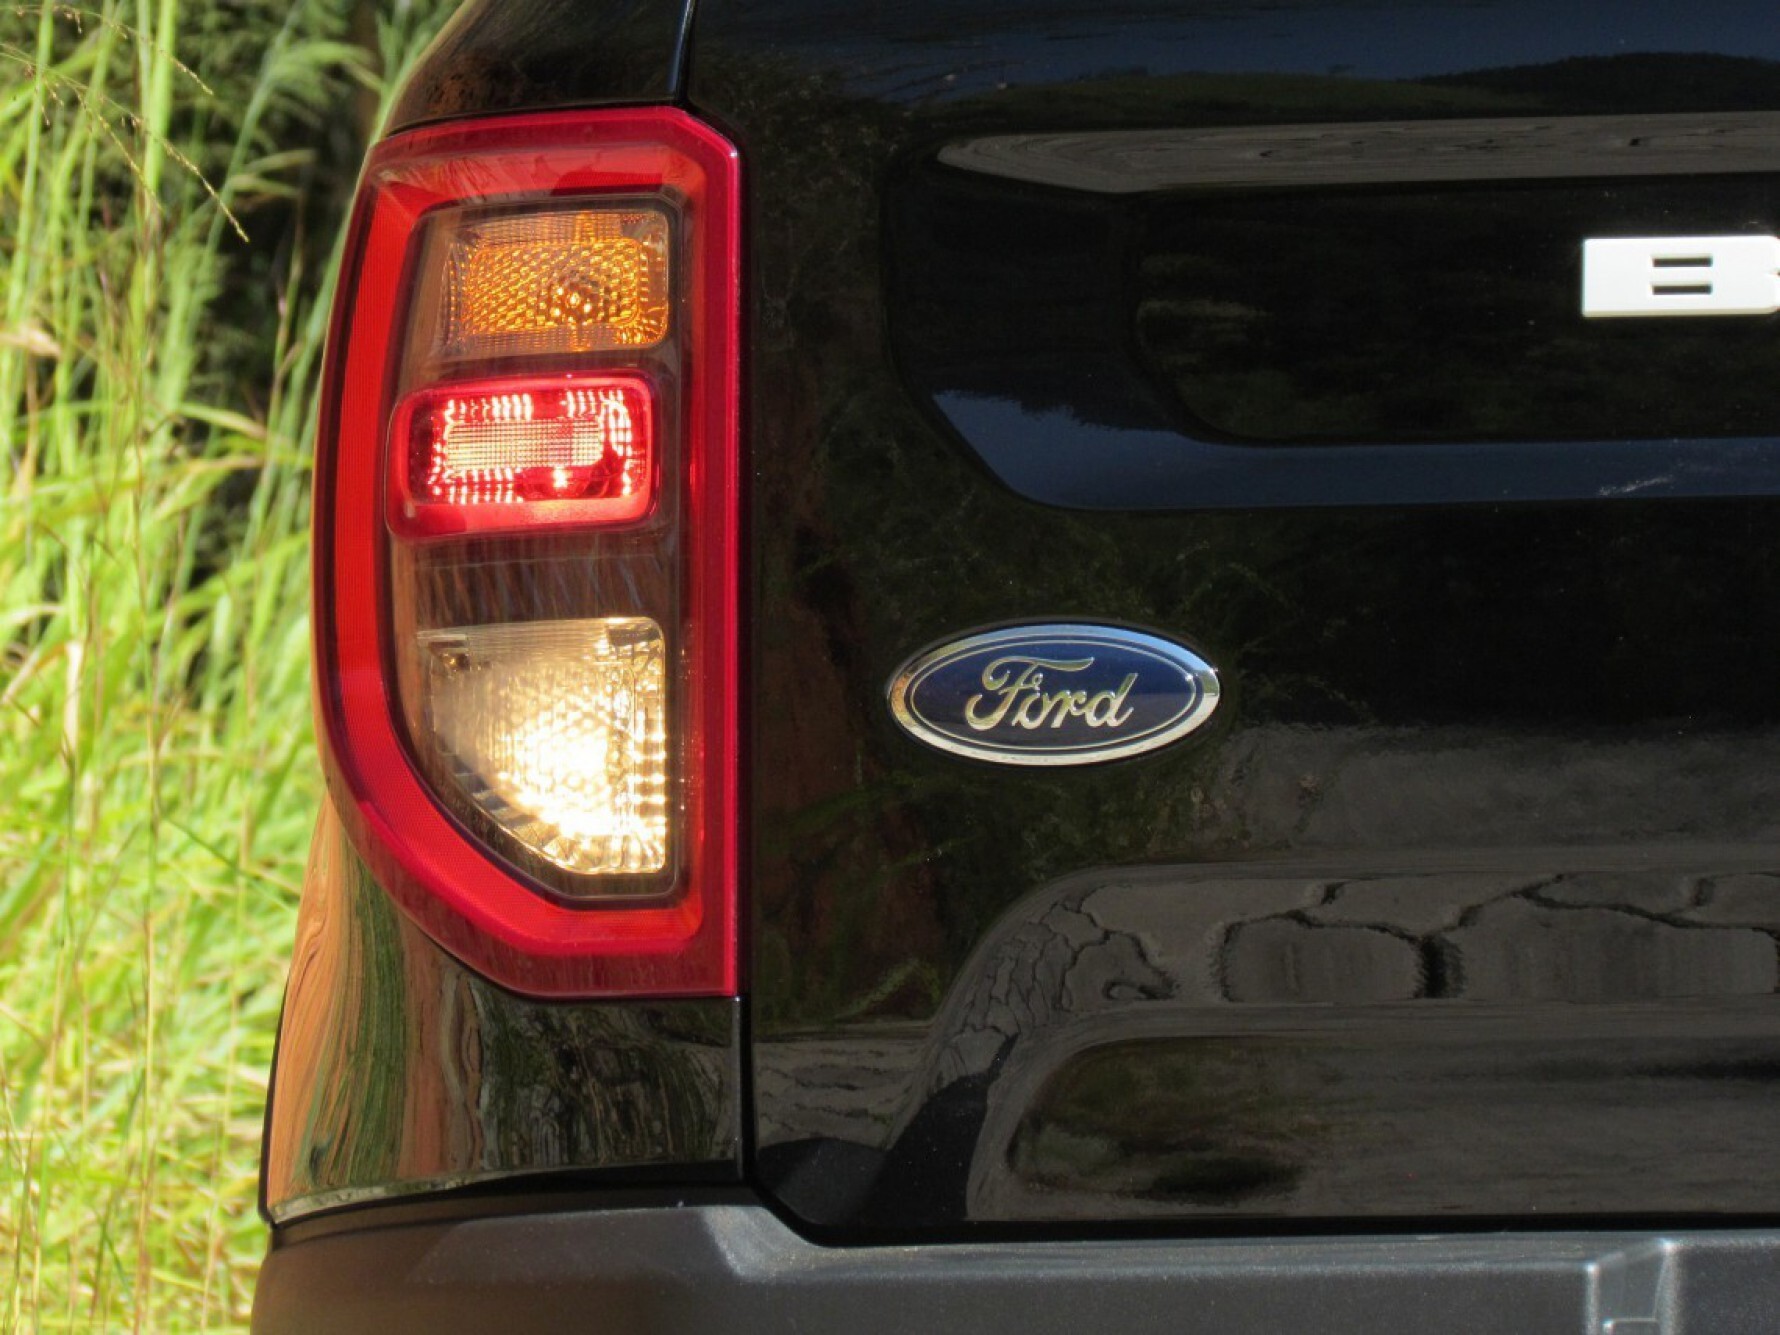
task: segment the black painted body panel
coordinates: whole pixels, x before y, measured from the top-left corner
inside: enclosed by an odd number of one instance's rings
[[[1773,399],[1751,368],[1771,365],[1772,319],[1583,326],[1574,253],[1588,234],[1779,231],[1771,150],[1743,130],[1780,110],[1780,28],[1761,4],[1295,4],[886,4],[855,11],[782,0],[704,0],[695,27],[688,98],[738,141],[748,168],[753,589],[752,1057],[758,1181],[800,1220],[847,1237],[940,1235],[973,1225],[1216,1227],[1771,1214],[1780,1202],[1780,767],[1780,485]],[[1015,771],[934,753],[899,733],[884,704],[889,676],[919,646],[1009,620],[1143,625],[1204,650],[1227,692],[1210,725],[1163,752],[1082,770]],[[1319,126],[1370,165],[1379,127],[1434,126],[1435,151],[1356,182],[1354,154],[1295,149],[1277,181],[1198,131]],[[1433,322],[1335,297],[1377,279],[1390,230],[1413,216],[1435,231],[1398,276],[1404,301],[1444,273]],[[1452,157],[1484,122],[1526,151]],[[1703,156],[1656,117],[1708,116]],[[1311,310],[1289,300],[1293,256],[1304,256]],[[1626,161],[1647,136],[1670,156]]]
[[[679,92],[690,11],[689,0],[557,0],[553,3],[515,3],[511,0],[466,0],[411,74],[392,110],[387,132],[393,133],[425,122],[459,117],[575,107],[674,101]]]
[[[1416,174],[1466,159],[1470,121],[1395,122],[1370,130],[1380,141],[1430,131],[1432,168],[1412,152],[1362,183],[1218,186],[1128,192],[1080,191],[954,168],[974,140],[950,146],[890,189],[889,276],[893,346],[917,393],[1015,491],[1049,506],[1133,510],[1568,500],[1607,496],[1720,496],[1780,493],[1780,403],[1768,390],[1766,368],[1780,362],[1780,325],[1771,320],[1584,320],[1577,311],[1583,236],[1714,234],[1780,215],[1780,174],[1590,179],[1581,161],[1572,180],[1519,179],[1503,133],[1484,137],[1506,181],[1427,182]],[[1635,139],[1668,118],[1593,117],[1583,143]],[[1258,179],[1278,149],[1258,131],[1241,138]],[[1178,149],[1163,135],[1136,133],[1143,163]],[[1689,121],[1711,143],[1723,121]],[[1127,134],[1069,138],[1073,150]],[[1348,144],[1340,128],[1313,127],[1324,138]],[[1307,128],[1291,126],[1279,144],[1300,143]],[[1601,152],[1591,170],[1618,166]],[[1780,145],[1780,115],[1766,129]]]
[[[737,1181],[740,1173],[740,1020],[738,1004],[726,999],[555,1004],[517,996],[489,983],[452,958],[399,911],[353,851],[331,809],[325,809],[308,872],[279,1040],[262,1167],[262,1210],[276,1224],[332,1208],[526,1179],[537,1185],[591,1183],[656,1174],[678,1181]]]

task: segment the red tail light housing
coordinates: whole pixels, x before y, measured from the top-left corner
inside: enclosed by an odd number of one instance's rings
[[[739,505],[738,402],[739,169],[734,149],[707,125],[669,108],[548,114],[433,127],[396,136],[373,151],[361,188],[332,329],[317,462],[315,615],[319,702],[330,787],[356,846],[388,893],[440,944],[495,981],[531,995],[724,996],[738,990]]]

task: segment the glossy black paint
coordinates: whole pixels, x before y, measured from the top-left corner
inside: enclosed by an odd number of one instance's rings
[[[1585,440],[1553,357],[1593,365],[1562,313],[1578,298],[1566,229],[1780,231],[1764,159],[1733,153],[1727,177],[1682,154],[1686,185],[1621,171],[1573,184],[1551,173],[1292,186],[1293,195],[1151,177],[1105,192],[960,167],[958,151],[1009,137],[1284,126],[1519,120],[1724,114],[1723,135],[1780,106],[1780,32],[1759,4],[1530,4],[884,5],[848,12],[787,0],[704,0],[695,25],[689,100],[739,141],[748,167],[753,570],[753,1076],[758,1180],[800,1220],[851,1236],[933,1234],[980,1225],[1343,1223],[1770,1213],[1780,1201],[1780,1003],[1775,996],[1780,906],[1780,571],[1771,397],[1742,377],[1652,394],[1653,351],[1629,325],[1605,336],[1630,406],[1592,384],[1603,436]],[[898,734],[882,705],[885,682],[912,651],[974,627],[1020,619],[1129,621],[1190,641],[1220,668],[1226,698],[1209,726],[1167,751],[1082,771],[1002,771],[937,754]],[[1258,228],[1287,230],[1287,259],[1314,251],[1321,333],[1290,352],[1238,347],[1248,442],[1193,368],[1208,354],[1202,326],[1145,324],[1144,300],[1255,304],[1287,335],[1297,328]],[[1392,327],[1326,296],[1379,271],[1383,233],[1414,214],[1499,248],[1477,268],[1418,266],[1472,289],[1508,260],[1520,285],[1445,294],[1469,329]],[[1762,363],[1771,320],[1655,335],[1703,375]],[[1400,361],[1442,372],[1417,395]]]
[[[1555,182],[1516,180],[1510,153],[1478,152],[1460,158],[1510,179],[1092,194],[960,172],[941,160],[917,167],[892,190],[890,314],[895,350],[917,391],[1013,490],[1048,505],[1120,510],[1580,499],[1619,495],[1701,496],[1780,493],[1780,400],[1769,392],[1766,368],[1780,361],[1780,324],[1768,319],[1585,320],[1579,311],[1581,238],[1618,235],[1684,235],[1768,228],[1780,217],[1779,175]],[[1613,135],[1635,138],[1645,118],[1615,117]]]
[[[389,133],[426,122],[464,116],[615,104],[674,101],[679,93],[690,10],[688,0],[605,0],[601,3],[513,3],[509,0],[465,0],[406,83],[390,114]]]
[[[396,909],[351,848],[334,813],[324,810],[306,883],[279,1041],[262,1168],[262,1210],[275,1224],[327,1209],[521,1178],[595,1183],[628,1173],[668,1168],[676,1180],[737,1181],[740,1167],[740,1018],[736,1003],[724,1000],[556,1004],[519,997],[489,983],[455,961]]]

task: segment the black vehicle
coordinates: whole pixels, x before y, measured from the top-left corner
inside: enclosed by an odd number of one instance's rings
[[[256,1330],[972,1330],[1730,1335],[1780,1329],[1780,21],[1754,1],[1003,4],[471,0],[424,61],[365,171],[335,327],[317,472],[317,695],[330,790],[306,887],[268,1118],[262,1201],[274,1233],[256,1304]]]

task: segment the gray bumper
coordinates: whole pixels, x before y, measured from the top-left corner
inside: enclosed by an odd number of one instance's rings
[[[1662,1235],[1578,1234],[1264,1240],[1035,1242],[839,1248],[812,1245],[759,1206],[719,1205],[509,1214],[447,1221],[380,1224],[373,1209],[327,1231],[280,1237],[267,1259],[256,1300],[254,1331],[376,1332],[715,1331],[973,1332],[1262,1335],[1546,1335],[1770,1335],[1780,1328],[1780,1232],[1679,1232]]]

